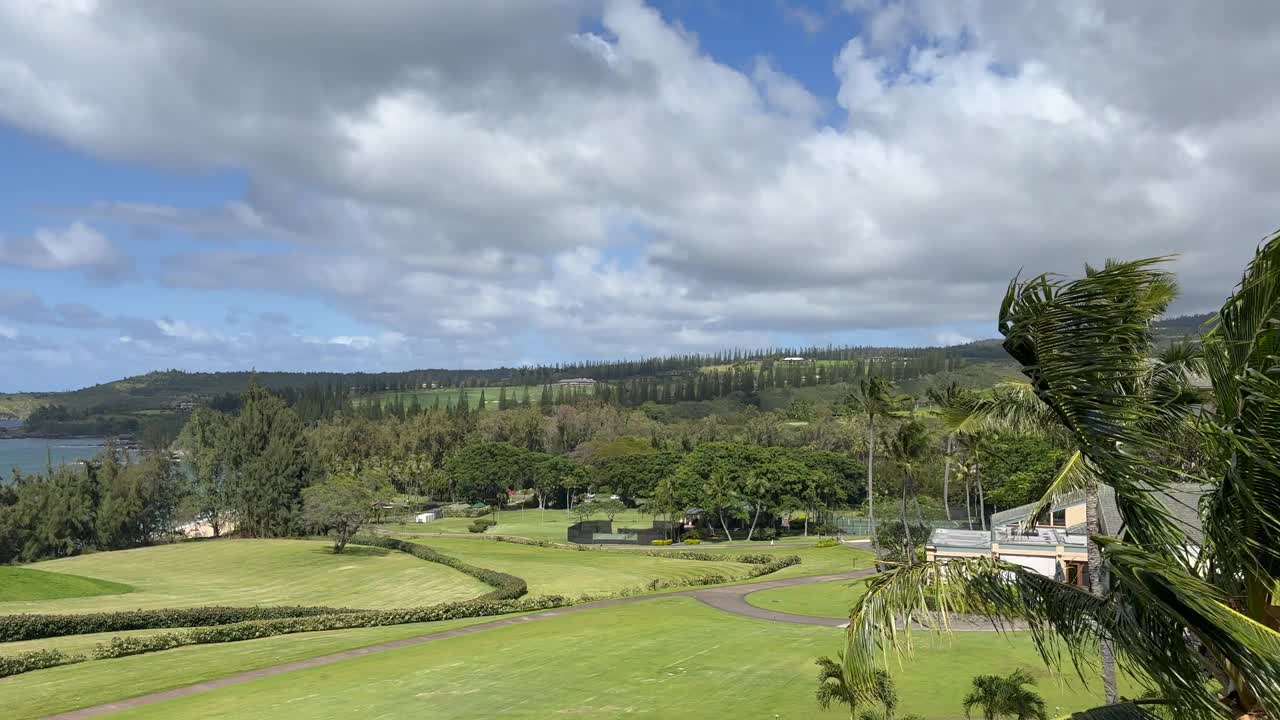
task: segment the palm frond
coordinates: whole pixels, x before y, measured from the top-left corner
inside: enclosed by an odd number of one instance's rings
[[[1162,720],[1162,716],[1153,708],[1164,703],[1160,701],[1131,701],[1112,705],[1103,706],[1084,711],[1071,714],[1068,720]]]
[[[1060,669],[1068,660],[1082,680],[1088,676],[1082,658],[1095,657],[1100,640],[1107,639],[1118,649],[1122,663],[1138,675],[1147,677],[1174,706],[1190,714],[1220,712],[1221,706],[1206,684],[1198,647],[1205,647],[1216,657],[1225,658],[1255,681],[1251,689],[1268,704],[1280,700],[1280,635],[1236,612],[1211,585],[1160,556],[1119,541],[1100,539],[1103,555],[1112,572],[1113,591],[1100,598],[1080,588],[1053,580],[1025,568],[990,557],[927,563],[891,570],[867,582],[867,592],[852,607],[844,660],[851,682],[860,683],[889,654],[911,654],[913,626],[946,633],[957,614],[976,614],[988,618],[999,629],[1007,629],[1010,618],[1024,623],[1046,665]]]
[[[1187,409],[1152,403],[1148,391],[1151,375],[1152,323],[1165,312],[1177,289],[1169,274],[1157,268],[1167,257],[1127,262],[1108,262],[1104,268],[1069,282],[1045,276],[1011,284],[1001,309],[1000,324],[1005,349],[1022,365],[1033,392],[1053,413],[1094,470],[1115,490],[1127,532],[1138,542],[1169,547],[1185,545],[1184,532],[1169,519],[1153,493],[1169,486],[1178,471],[1165,464],[1178,453],[1169,429],[1187,424]]]
[[[1050,509],[1059,497],[1071,492],[1086,489],[1089,485],[1097,482],[1097,476],[1081,451],[1077,449],[1068,458],[1060,468],[1048,487],[1023,523],[1024,532],[1034,527],[1038,518]]]
[[[1266,618],[1280,575],[1280,474],[1280,231],[1263,240],[1234,294],[1226,301],[1205,339],[1205,364],[1212,383],[1216,410],[1213,424],[1208,426],[1207,441],[1220,449],[1216,476],[1222,477],[1206,505],[1205,540],[1221,570],[1217,574],[1222,586],[1237,585],[1238,604],[1256,618]]]

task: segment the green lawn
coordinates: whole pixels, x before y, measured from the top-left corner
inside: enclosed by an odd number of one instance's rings
[[[62,599],[0,602],[0,614],[22,612],[84,612],[122,609],[230,605],[320,605],[374,608],[415,606],[474,597],[491,589],[478,581],[440,564],[423,561],[405,553],[363,546],[349,546],[344,554],[334,555],[328,542],[302,540],[229,540],[225,539],[92,554],[38,563],[32,568],[132,585],[133,593]]]
[[[717,573],[731,577],[744,576],[752,566],[736,562],[684,560],[652,557],[640,554],[624,554],[620,552],[582,551],[524,545],[481,539],[440,537],[436,538],[409,538],[475,565],[516,575],[527,580],[532,595],[561,594],[574,597],[584,594],[608,593],[643,585],[653,579],[684,577]]]
[[[756,621],[723,613],[686,598],[663,598],[630,605],[589,611],[368,656],[333,665],[285,674],[195,696],[119,713],[112,718],[219,717],[289,719],[428,717],[442,719],[652,716],[761,718],[848,717],[844,708],[821,712],[814,702],[815,655],[835,653],[843,639],[837,629]],[[1046,674],[1026,637],[967,632],[947,642],[921,640],[913,660],[889,666],[898,679],[899,712],[951,718],[963,716],[960,702],[974,673],[1005,673],[1022,666],[1035,674],[1052,716],[1100,702],[1099,692],[1061,684]]]
[[[132,592],[133,588],[128,585],[86,577],[11,566],[0,566],[0,602],[25,601],[41,601],[64,598],[88,597]]]
[[[848,618],[851,604],[866,591],[863,581],[842,580],[808,585],[780,588],[758,591],[747,595],[746,600],[749,604],[766,609],[804,615],[837,618]]]
[[[162,652],[53,668],[0,679],[0,707],[6,709],[3,717],[15,720],[34,718],[197,683],[237,673],[398,639],[432,633],[493,620],[486,617],[438,622],[288,635],[233,643],[184,647]],[[8,654],[8,649],[19,642],[0,646],[0,654]],[[226,717],[238,717],[237,712]]]
[[[498,524],[487,532],[492,535],[508,535],[563,543],[567,542],[567,527],[577,521],[567,517],[564,508],[541,511],[536,509],[516,510],[505,510],[498,514]],[[468,534],[468,526],[473,522],[472,518],[452,517],[426,523],[411,523],[380,526],[389,531],[430,534]],[[652,516],[642,514],[634,510],[629,510],[615,516],[614,528],[631,527],[652,527]],[[592,519],[606,519],[601,515]],[[485,516],[493,519],[493,514]]]
[[[748,553],[757,554],[761,553],[775,555],[797,555],[802,559],[801,564],[791,566],[753,581],[759,581],[795,577],[834,574],[870,567],[873,555],[867,550],[846,546],[816,548],[811,539],[807,545],[774,545],[739,542],[725,545],[671,546],[673,550],[702,552],[727,555]]]

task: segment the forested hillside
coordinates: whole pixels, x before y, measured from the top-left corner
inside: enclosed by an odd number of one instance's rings
[[[195,406],[204,404],[231,410],[251,378],[291,403],[305,419],[328,417],[347,403],[410,412],[412,407],[447,407],[464,401],[478,407],[483,403],[503,408],[527,401],[558,405],[584,396],[624,406],[708,403],[724,399],[770,409],[787,405],[794,396],[806,396],[820,405],[837,391],[822,391],[872,376],[884,376],[916,395],[933,383],[955,381],[966,387],[985,387],[1011,375],[1011,366],[998,340],[983,340],[957,346],[916,348],[852,346],[740,348],[713,353],[485,369],[425,369],[386,373],[252,372],[193,373],[176,370],[159,371],[69,392],[0,394],[0,417],[24,419],[23,433],[57,435],[136,435],[153,426],[171,434]],[[1177,337],[1196,332],[1208,316],[1186,316],[1161,322],[1162,336]],[[714,413],[713,406],[680,410],[697,416]],[[565,383],[579,378],[594,382]]]

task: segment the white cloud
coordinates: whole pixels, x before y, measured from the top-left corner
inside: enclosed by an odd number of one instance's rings
[[[767,341],[771,334],[912,326],[928,339],[947,326],[991,320],[1005,283],[1018,270],[1078,272],[1085,261],[1179,252],[1186,311],[1209,307],[1230,289],[1258,238],[1277,225],[1280,106],[1273,70],[1280,61],[1280,11],[1260,2],[1215,6],[1151,2],[1058,4],[848,3],[865,29],[830,60],[838,94],[820,99],[766,58],[744,71],[709,58],[691,35],[637,2],[407,2],[276,4],[138,2],[66,6],[0,5],[0,119],[110,157],[173,165],[240,168],[251,180],[246,197],[195,212],[139,202],[97,207],[95,213],[138,225],[177,227],[198,236],[276,242],[284,252],[215,245],[170,259],[163,281],[179,286],[273,290],[321,300],[424,351],[412,364],[498,353],[481,364],[527,353],[502,339],[526,332],[547,338],[551,354],[641,354]],[[386,348],[383,337],[329,334],[326,346]]]
[[[128,262],[122,253],[100,232],[80,222],[75,222],[61,230],[40,228],[29,238],[0,238],[0,263],[38,270],[61,270],[86,269],[99,278],[107,279],[117,277],[128,270]]]

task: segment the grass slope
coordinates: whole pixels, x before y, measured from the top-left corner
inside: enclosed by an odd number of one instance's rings
[[[4,708],[3,717],[13,720],[25,720],[193,684],[229,675],[388,641],[428,634],[493,620],[487,617],[427,623],[298,634],[223,644],[185,647],[163,652],[116,659],[91,661],[75,665],[48,669],[0,679],[0,708]],[[88,637],[103,641],[114,635],[150,634],[157,631],[141,631],[137,633],[119,633]],[[20,643],[0,644],[0,654],[9,654],[9,648]],[[239,717],[237,712],[225,717]]]
[[[816,654],[833,654],[843,641],[838,629],[764,622],[721,613],[687,598],[663,598],[647,602],[580,613],[368,656],[325,667],[295,672],[117,714],[113,718],[230,717],[278,720],[365,717],[429,717],[438,719],[583,717],[610,718],[642,714],[654,717],[848,717],[843,707],[821,712],[813,699]],[[1028,638],[987,633],[958,634],[950,643],[921,642],[913,660],[890,668],[898,678],[901,714],[919,713],[931,718],[963,716],[960,702],[974,673],[1004,673],[1023,666],[1040,678],[1039,688],[1053,716],[1101,702],[1099,691],[1061,685],[1043,670]]]
[[[747,595],[745,599],[749,604],[762,608],[782,612],[813,616],[837,618],[847,618],[852,603],[865,592],[865,586],[862,581],[850,581],[844,580],[759,591]]]
[[[526,509],[522,510],[508,510],[497,513],[498,524],[487,532],[491,535],[507,535],[563,543],[567,542],[567,528],[576,521],[569,517],[563,509],[550,509],[544,510]],[[382,526],[384,530],[420,534],[458,534],[469,535],[468,526],[474,522],[474,518],[452,517],[426,523],[391,524]],[[628,510],[617,515],[614,521],[614,528],[631,527],[652,527],[653,517],[633,510]],[[605,519],[602,515],[592,519]],[[493,514],[484,517],[494,519]]]
[[[744,575],[752,566],[728,561],[703,561],[660,558],[638,554],[592,551],[579,551],[523,545],[480,539],[458,538],[410,538],[472,564],[517,575],[528,581],[530,595],[561,594],[574,597],[584,594],[608,593],[643,585],[653,579],[686,577],[716,573],[731,577]]]
[[[87,597],[127,593],[134,589],[128,585],[92,578],[20,567],[0,566],[0,603],[18,601],[40,601],[64,598]]]
[[[475,597],[491,589],[474,579],[445,566],[380,548],[349,546],[344,554],[334,555],[327,542],[299,540],[223,540],[99,553],[38,563],[32,567],[42,570],[90,577],[134,586],[134,592],[123,595],[0,603],[0,613],[29,612],[83,612],[141,608],[184,607],[206,605],[320,605],[377,608],[413,606]]]

